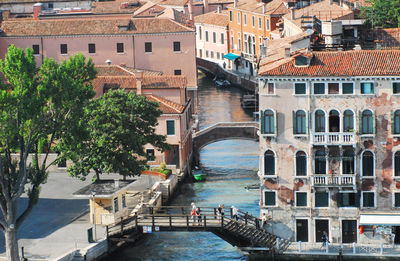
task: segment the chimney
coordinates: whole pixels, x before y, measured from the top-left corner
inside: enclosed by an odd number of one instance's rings
[[[284,58],[285,56],[285,58],[289,58],[290,56],[290,47],[286,47],[285,50]]]
[[[295,8],[291,8],[290,10],[291,16],[291,20],[295,20]]]
[[[267,13],[266,12],[266,5],[264,2],[262,10],[263,14]]]
[[[234,6],[236,9],[237,5],[237,1],[239,0],[234,0]]]
[[[209,5],[208,4],[208,0],[203,0],[204,8],[204,13],[208,13]]]
[[[33,5],[33,16],[35,20],[38,20],[38,18],[42,10],[42,8],[43,4],[41,3],[37,3]]]
[[[221,6],[218,6],[217,9],[217,13],[220,14],[221,14]]]
[[[193,0],[189,0],[188,4],[189,20],[192,21],[194,20],[193,9]]]
[[[140,95],[142,94],[142,78],[138,79],[137,78],[136,85],[137,94]]]
[[[108,65],[111,65],[112,61],[108,59],[109,60],[107,60],[104,62]]]

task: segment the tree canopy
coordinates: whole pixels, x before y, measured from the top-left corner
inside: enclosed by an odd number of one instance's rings
[[[155,129],[158,123],[157,119],[162,113],[158,108],[158,104],[154,102],[146,100],[145,96],[137,95],[132,92],[126,92],[122,90],[111,91],[96,99],[91,100],[89,106],[85,107],[85,112],[82,122],[86,129],[85,135],[84,139],[76,140],[63,149],[65,158],[71,159],[74,164],[67,169],[70,175],[84,179],[93,169],[96,174],[96,179],[100,179],[100,174],[105,173],[118,173],[124,177],[130,176],[139,175],[146,165],[148,159],[144,149],[145,144],[151,144],[161,150],[167,149],[168,145],[165,142],[165,136],[156,134]]]
[[[55,141],[61,144],[65,141],[69,141],[74,137],[79,137],[80,129],[79,120],[84,114],[84,107],[94,95],[91,80],[95,78],[96,71],[91,60],[86,61],[84,56],[79,54],[72,57],[60,64],[52,59],[44,59],[41,67],[37,68],[31,47],[24,50],[11,45],[4,59],[0,61],[0,71],[3,77],[3,81],[0,85],[0,208],[1,212],[0,221],[0,229],[5,233],[7,260],[19,260],[18,254],[17,231],[23,221],[27,217],[38,200],[41,186],[47,179],[47,169],[53,162],[47,162],[49,152],[56,148]],[[17,216],[18,200],[25,191],[29,199],[28,207]]]
[[[366,22],[373,27],[378,27],[389,28],[400,27],[400,0],[367,0],[367,6],[362,8],[362,11],[366,19]]]

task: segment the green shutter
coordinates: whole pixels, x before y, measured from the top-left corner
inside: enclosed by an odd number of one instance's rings
[[[339,208],[342,207],[343,203],[342,205],[342,194],[338,192],[336,197],[337,199],[337,205]]]
[[[309,112],[307,110],[306,115],[306,132],[307,136],[309,132],[309,118],[311,117]]]
[[[391,111],[391,133],[394,134],[395,127],[394,120],[394,113],[395,112]]]
[[[265,134],[265,126],[264,111],[261,110],[260,113],[260,119],[259,117],[260,123],[260,132],[261,134]]]
[[[357,131],[361,134],[363,134],[362,123],[362,111],[359,111],[359,131]]]
[[[277,127],[278,123],[277,118],[277,114],[275,110],[274,112],[274,134],[277,135]]]
[[[293,124],[292,129],[293,127],[293,134],[296,134],[296,112],[294,111],[292,111],[292,116]]]
[[[372,129],[374,135],[375,133],[376,135],[376,113],[374,110],[373,115],[373,131]]]

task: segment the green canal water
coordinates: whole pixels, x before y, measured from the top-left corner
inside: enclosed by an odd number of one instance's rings
[[[257,190],[246,191],[244,187],[250,185],[259,183],[255,171],[258,167],[258,142],[246,140],[225,140],[208,145],[201,150],[200,155],[201,166],[207,175],[207,181],[202,183],[185,183],[180,189],[179,194],[172,201],[171,205],[189,205],[194,202],[199,206],[216,206],[223,203],[227,209],[233,205],[243,211],[247,211],[252,214],[258,215],[259,209],[259,196]],[[235,260],[247,260],[246,256],[236,248],[211,233],[203,232],[159,232],[147,235],[145,239],[133,246],[122,249],[106,260]],[[241,90],[236,88],[226,89],[216,89],[211,79],[200,73],[199,78],[199,118],[201,129],[216,122],[239,121],[252,121],[252,112],[243,110],[240,105]]]

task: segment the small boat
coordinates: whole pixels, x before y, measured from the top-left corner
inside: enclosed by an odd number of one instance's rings
[[[193,170],[192,173],[193,177],[195,181],[205,181],[206,179],[206,174],[202,172],[204,171],[200,170]]]
[[[258,184],[255,184],[251,185],[245,186],[245,189],[248,190],[255,190],[260,188],[260,185]]]
[[[221,73],[220,73],[216,75],[214,79],[213,79],[215,83],[217,86],[218,87],[227,87],[231,85],[231,83],[227,80],[225,75]]]

